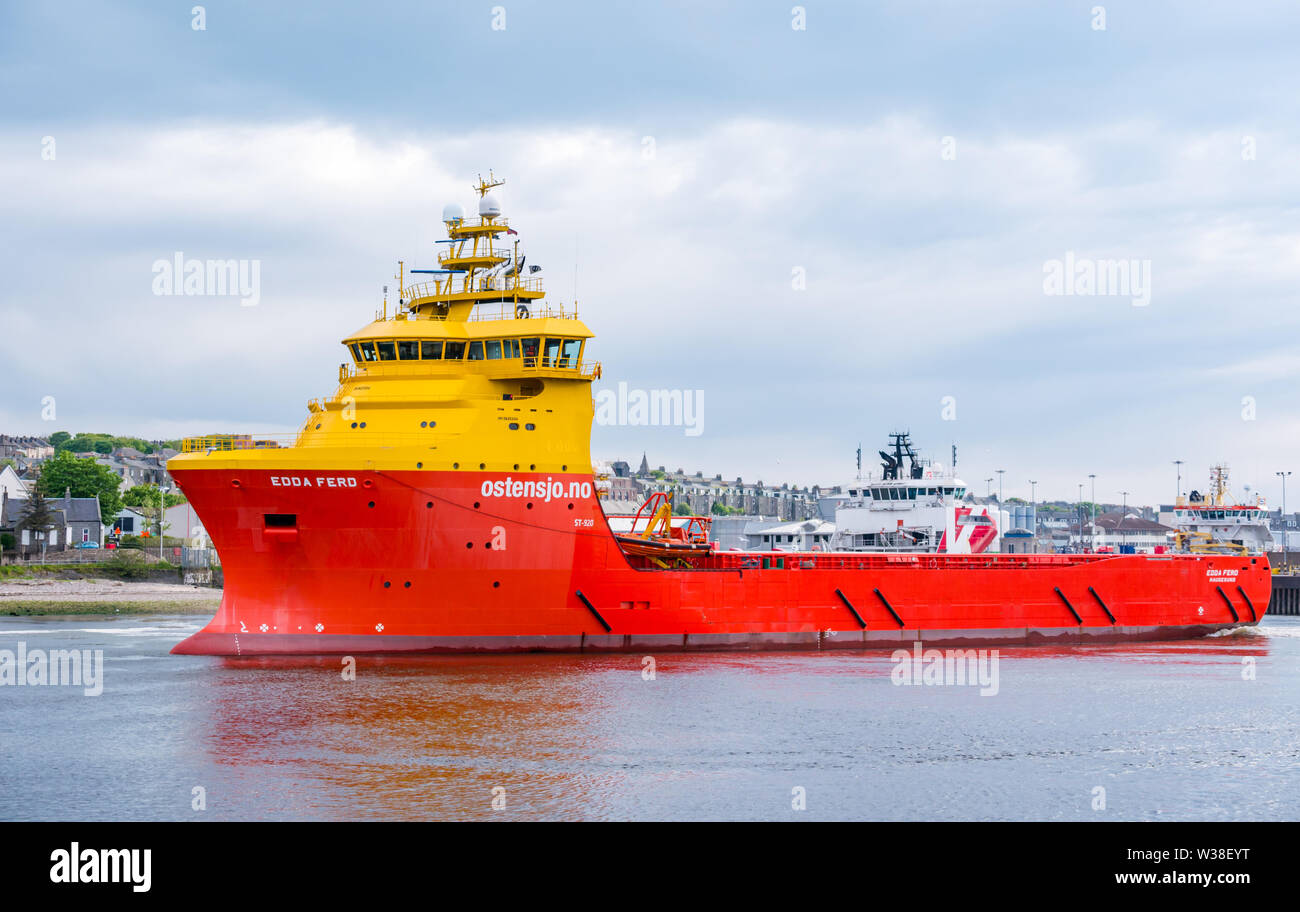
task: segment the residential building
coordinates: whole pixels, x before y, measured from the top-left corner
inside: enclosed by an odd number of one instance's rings
[[[46,498],[52,515],[53,525],[46,535],[45,542],[46,551],[56,551],[90,542],[102,546],[104,528],[100,515],[99,497],[75,498],[66,490],[64,496]],[[41,547],[38,531],[28,527],[29,498],[11,498],[7,492],[0,493],[0,532],[8,532],[14,535],[18,552],[26,556],[40,553]]]

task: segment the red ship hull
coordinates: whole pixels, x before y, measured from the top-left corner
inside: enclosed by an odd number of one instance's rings
[[[1269,601],[1271,581],[1267,558],[1230,556],[990,555],[715,552],[685,568],[665,569],[621,551],[591,490],[591,476],[445,472],[205,470],[173,470],[221,555],[225,580],[223,600],[214,620],[172,650],[182,654],[237,655],[554,651],[674,651],[700,649],[813,649],[905,646],[917,640],[936,645],[1003,645],[1056,642],[1185,638],[1258,622]]]

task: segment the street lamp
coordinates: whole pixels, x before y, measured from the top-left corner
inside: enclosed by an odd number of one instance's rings
[[[1095,533],[1096,511],[1095,488],[1095,474],[1090,474],[1091,484],[1091,511],[1092,517],[1089,535],[1090,547],[1095,551]]]
[[[1289,561],[1287,533],[1286,510],[1286,479],[1291,473],[1291,471],[1278,471],[1274,473],[1282,479],[1282,527],[1284,567],[1289,571]]]
[[[1184,460],[1179,459],[1172,462],[1176,465],[1177,479],[1176,490],[1175,507],[1177,504],[1177,498],[1181,496],[1181,465],[1184,464]]]
[[[164,526],[165,504],[166,491],[169,489],[160,483],[158,486],[160,502],[159,513],[159,556],[160,562],[164,560]]]
[[[1122,499],[1122,506],[1120,518],[1116,528],[1120,530],[1127,514],[1127,496],[1129,492],[1125,491],[1121,491]],[[1126,531],[1121,531],[1120,535],[1121,539],[1121,547],[1126,541]]]
[[[1034,480],[1030,480],[1031,488],[1031,514],[1030,519],[1032,526],[1034,551],[1037,552],[1038,530],[1038,526],[1036,518],[1036,486],[1037,482]]]
[[[991,497],[991,484],[994,479],[990,477],[986,479],[986,498]]]
[[[1083,546],[1083,524],[1082,501],[1082,493],[1083,483],[1078,483],[1078,495],[1076,503],[1076,517],[1079,536],[1079,546],[1081,550]]]

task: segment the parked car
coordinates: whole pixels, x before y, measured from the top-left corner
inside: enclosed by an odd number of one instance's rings
[[[76,547],[80,549],[96,549],[100,546],[97,542],[91,541],[86,541],[77,544]]]

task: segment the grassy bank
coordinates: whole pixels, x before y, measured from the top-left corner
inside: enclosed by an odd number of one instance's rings
[[[179,614],[209,616],[215,613],[219,603],[219,597],[209,602],[159,600],[155,601],[128,601],[124,602],[102,601],[91,602],[38,600],[0,600],[0,616],[77,616]]]
[[[123,579],[122,567],[111,562],[105,562],[101,564],[50,564],[42,565],[12,564],[0,565],[0,581],[20,579]],[[152,580],[169,575],[179,578],[178,569],[173,565],[163,562],[145,564],[145,569]]]

